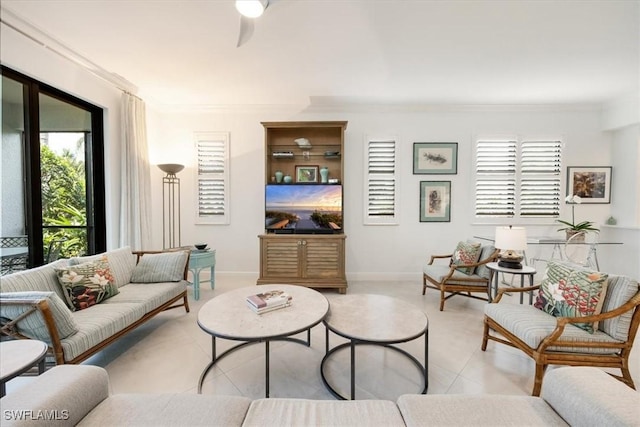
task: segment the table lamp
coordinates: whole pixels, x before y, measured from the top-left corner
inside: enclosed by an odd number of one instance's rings
[[[500,249],[499,261],[498,264],[500,267],[514,269],[522,269],[521,261],[523,260],[523,256],[515,251],[525,251],[527,240],[525,227],[517,227],[509,226],[507,227],[497,227],[495,237],[495,246]]]

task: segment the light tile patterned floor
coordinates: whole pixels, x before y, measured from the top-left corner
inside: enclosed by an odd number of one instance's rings
[[[480,351],[484,302],[458,296],[447,301],[444,312],[438,312],[438,292],[429,288],[425,296],[421,296],[421,282],[350,282],[348,292],[381,294],[400,298],[425,311],[429,318],[429,393],[500,394],[529,395],[533,385],[534,363],[518,350],[490,341],[486,352]],[[172,310],[161,314],[84,363],[105,367],[109,374],[112,393],[177,392],[196,393],[199,376],[211,358],[211,339],[196,323],[198,309],[211,298],[225,291],[249,285],[252,281],[218,276],[215,291],[202,286],[200,301],[190,300],[191,312],[187,314],[182,309]],[[271,344],[270,397],[333,399],[322,383],[319,368],[325,347],[325,326],[319,325],[312,329],[312,346],[308,348],[299,344],[279,342]],[[401,394],[417,392],[422,388],[421,378],[415,365],[395,352],[372,346],[365,346],[357,348],[356,398],[384,398],[394,400]],[[265,360],[263,344],[255,344],[238,351],[221,360],[209,373],[203,387],[203,394],[243,395],[252,398],[264,397],[265,387],[264,382]],[[326,372],[334,386],[346,395],[349,389],[349,352],[345,350],[334,355],[327,365]],[[640,385],[640,343],[636,342],[630,367],[636,383]],[[423,340],[418,340],[402,346],[420,360],[423,358]],[[7,383],[7,393],[33,378],[21,377]],[[341,297],[336,291],[322,291],[329,300]],[[235,343],[218,340],[218,352]],[[341,341],[332,334],[331,345]]]

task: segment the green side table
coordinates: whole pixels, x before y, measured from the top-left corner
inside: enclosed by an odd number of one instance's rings
[[[201,271],[206,268],[210,268],[210,278],[208,281],[210,284],[212,290],[215,286],[215,265],[216,261],[215,259],[216,249],[206,249],[204,250],[196,250],[191,252],[189,262],[189,269],[193,274],[193,279],[194,299],[199,300],[200,281],[199,276]],[[207,281],[202,282],[206,283]]]

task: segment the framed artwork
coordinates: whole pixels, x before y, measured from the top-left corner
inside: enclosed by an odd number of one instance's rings
[[[585,167],[582,166],[578,167],[567,167],[567,196],[576,195],[582,199],[580,203],[602,204],[606,204],[610,203],[611,182],[612,167],[599,167],[591,166]]]
[[[296,178],[296,183],[314,183],[318,182],[318,166],[307,166],[309,165],[299,166],[295,166]]]
[[[450,222],[451,194],[451,181],[420,181],[420,222]]]
[[[413,174],[457,174],[457,161],[458,143],[428,143],[416,142],[413,146]]]

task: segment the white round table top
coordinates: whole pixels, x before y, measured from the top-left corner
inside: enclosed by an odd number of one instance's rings
[[[379,343],[391,343],[405,341],[416,338],[424,334],[428,326],[428,319],[425,313],[413,305],[399,299],[381,295],[359,294],[351,294],[337,297],[331,300],[330,310],[324,321],[327,326],[334,332],[346,338],[357,339]]]
[[[250,340],[288,336],[304,331],[321,322],[328,312],[329,304],[325,296],[319,292],[302,286],[293,285],[276,284],[245,287],[227,292],[215,297],[201,307],[198,313],[198,324],[206,332],[217,337],[239,340]],[[247,306],[246,298],[251,295],[274,290],[281,290],[292,296],[292,302],[290,306],[261,314],[255,312]]]
[[[38,361],[45,356],[48,348],[47,344],[41,341],[23,339],[21,340],[13,340],[0,342],[0,379],[3,379],[14,376],[15,374],[33,366]]]
[[[522,269],[514,269],[502,267],[498,265],[498,262],[487,263],[487,268],[499,272],[507,273],[512,274],[534,274],[537,272],[535,268],[525,265],[522,266]]]

